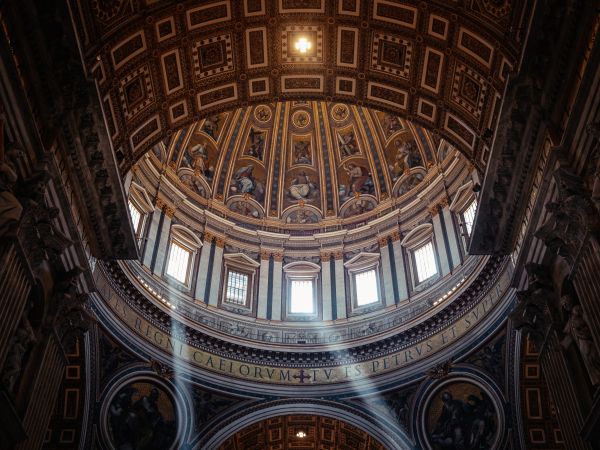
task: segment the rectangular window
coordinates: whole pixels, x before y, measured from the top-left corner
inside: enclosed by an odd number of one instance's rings
[[[314,279],[291,279],[291,288],[290,311],[293,314],[314,314]]]
[[[228,273],[227,281],[226,302],[241,305],[245,305],[247,300],[248,285],[249,275],[229,270]]]
[[[464,225],[468,236],[471,236],[472,228],[474,223],[477,206],[477,201],[473,200],[467,209],[464,211],[463,216]]]
[[[173,240],[170,246],[169,256],[166,273],[182,283],[186,284],[188,279],[188,272],[191,256],[191,252]]]
[[[378,290],[376,273],[374,269],[369,270],[358,273],[355,276],[356,296],[357,306],[362,306],[378,302]]]
[[[431,241],[415,250],[414,253],[417,275],[417,280],[419,283],[431,277],[437,273],[437,269],[435,261],[435,255],[432,242]]]
[[[142,217],[141,211],[129,200],[128,203],[130,214],[131,219],[132,221],[134,233],[136,236],[138,235]]]

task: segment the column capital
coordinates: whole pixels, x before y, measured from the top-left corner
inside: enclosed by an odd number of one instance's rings
[[[435,205],[429,205],[427,209],[429,214],[433,217],[437,215],[439,212],[439,205],[437,204],[433,204]]]

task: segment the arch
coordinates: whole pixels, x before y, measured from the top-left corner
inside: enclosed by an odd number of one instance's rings
[[[130,187],[129,196],[135,200],[136,205],[142,209],[144,213],[149,213],[154,211],[154,207],[152,202],[145,188],[140,185],[134,181],[132,181]]]
[[[192,248],[197,249],[201,248],[203,245],[202,241],[199,239],[193,231],[181,225],[177,224],[173,224],[171,227],[171,234],[176,237],[183,240],[187,244],[191,246]]]
[[[198,450],[206,448],[216,449],[228,438],[248,426],[269,418],[288,415],[304,415],[308,412],[312,415],[328,417],[345,422],[358,428],[375,438],[389,449],[408,450],[415,448],[406,434],[397,424],[380,415],[376,417],[364,413],[346,405],[340,405],[333,402],[314,400],[293,401],[289,400],[280,400],[247,408],[230,417],[226,424],[222,422],[212,429],[206,431],[201,438],[191,444],[191,448]]]
[[[415,247],[427,240],[434,232],[432,224],[426,223],[416,227],[412,230],[405,236],[401,242],[402,246],[410,249]]]
[[[305,261],[296,261],[287,264],[283,267],[283,271],[287,273],[288,272],[297,273],[299,272],[308,273],[321,272],[321,267],[317,264],[311,262]]]
[[[454,212],[460,212],[464,210],[472,200],[476,198],[473,190],[474,184],[472,180],[461,186],[457,191],[449,207],[450,210]]]

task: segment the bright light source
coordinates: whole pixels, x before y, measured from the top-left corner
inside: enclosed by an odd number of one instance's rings
[[[304,438],[308,435],[303,431],[299,431],[296,433],[296,437],[300,438]]]
[[[296,42],[295,45],[295,49],[297,50],[301,53],[305,53],[309,50],[310,50],[312,46],[311,42],[307,40],[308,39],[304,37],[300,37]]]

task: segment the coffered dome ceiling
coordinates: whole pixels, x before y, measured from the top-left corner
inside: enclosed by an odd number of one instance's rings
[[[121,173],[125,173],[149,149],[177,129],[191,125],[208,116],[252,104],[256,105],[275,100],[320,100],[351,103],[388,111],[426,127],[461,150],[480,171],[485,167],[506,79],[517,65],[522,45],[522,22],[526,16],[522,2],[478,0],[454,2],[440,1],[427,2],[378,0],[332,1],[318,0],[162,1],[148,0],[103,2],[70,0],[87,69],[97,79],[109,129],[117,151]],[[375,188],[392,187],[390,180],[374,180]],[[311,46],[301,49],[294,44],[302,37]],[[325,204],[320,205],[325,214],[331,205]],[[321,194],[321,203],[328,200]]]
[[[412,198],[409,193],[418,186],[423,189],[439,177],[441,159],[455,152],[447,145],[439,145],[429,132],[392,114],[344,104],[308,101],[293,101],[258,105],[212,115],[175,134],[173,138],[155,148],[151,159],[156,172],[164,173],[168,167],[167,178],[198,203],[238,223],[286,228],[290,230],[356,224],[387,212]]]

